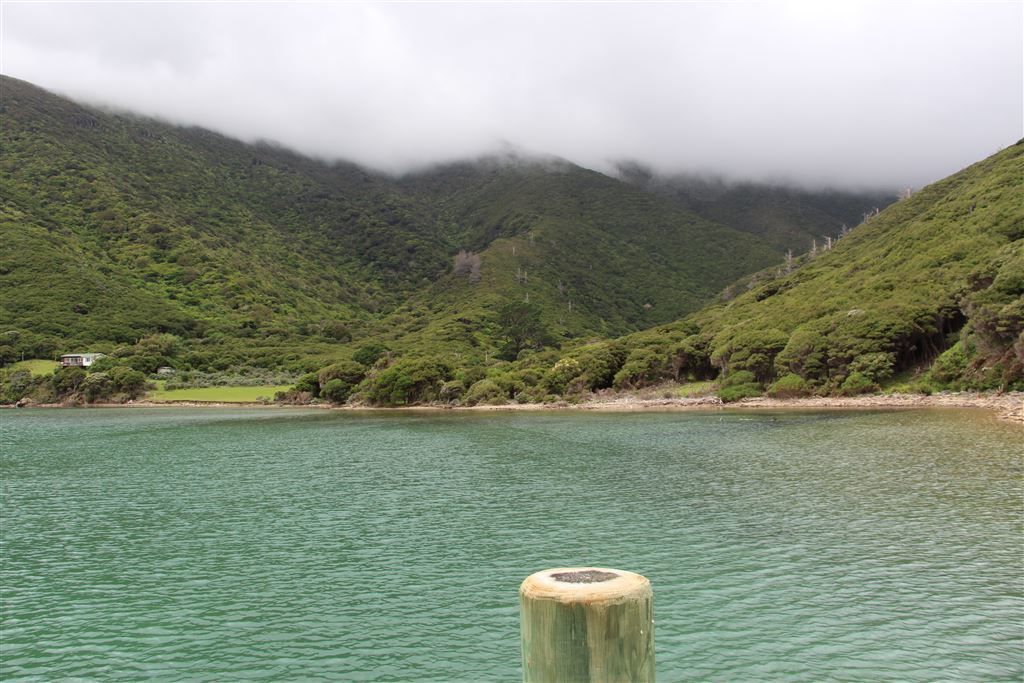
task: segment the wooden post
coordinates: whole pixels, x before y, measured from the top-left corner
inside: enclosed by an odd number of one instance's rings
[[[606,568],[579,567],[552,569],[532,574],[521,584],[520,593],[523,679],[525,683],[594,683],[631,682],[654,683],[655,677],[652,591],[648,579],[636,573]]]

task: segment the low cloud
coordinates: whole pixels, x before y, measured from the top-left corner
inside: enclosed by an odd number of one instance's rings
[[[627,158],[664,172],[709,172],[730,177],[849,187],[917,187],[949,174],[1020,139],[1024,123],[1024,2],[858,3],[808,1],[780,3],[577,4],[3,3],[0,70],[81,100],[209,128],[246,140],[269,139],[318,157],[350,160],[393,173],[478,155],[509,144],[528,151],[557,155],[605,171]]]

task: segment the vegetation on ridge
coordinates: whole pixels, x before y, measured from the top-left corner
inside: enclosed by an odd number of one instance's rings
[[[613,379],[594,382],[585,362],[567,385],[582,390],[649,385],[668,380],[701,379],[720,374],[723,399],[768,392],[778,396],[871,392],[910,372],[917,374],[910,389],[1023,389],[1024,377],[1024,209],[1019,200],[1024,183],[1024,143],[1019,143],[928,188],[872,217],[833,245],[745,278],[725,289],[716,302],[679,322],[579,349],[555,361],[551,370],[576,358],[605,354],[621,359]]]
[[[582,399],[592,391],[633,390],[666,382],[717,379],[718,393],[726,401],[767,393],[781,397],[826,394],[854,395],[901,383],[904,388],[928,392],[939,389],[1024,390],[1024,209],[1018,200],[1024,183],[1024,143],[1019,143],[876,214],[841,239],[733,283],[712,304],[679,321],[612,340],[568,343],[560,350],[524,351],[515,362],[493,361],[464,368],[425,358],[378,362],[351,391],[356,400],[393,405],[414,402],[458,402],[469,404]],[[390,386],[415,386],[414,392],[393,392]]]
[[[141,337],[168,332],[184,341],[174,364],[185,369],[221,370],[242,365],[307,369],[349,354],[370,338],[404,350],[429,346],[484,356],[501,351],[499,311],[506,302],[527,300],[537,305],[552,342],[581,336],[619,334],[668,321],[697,308],[730,280],[776,259],[770,247],[747,234],[702,219],[614,179],[565,163],[505,157],[447,166],[397,180],[345,164],[327,164],[268,145],[248,145],[199,129],[183,128],[84,107],[14,79],[3,78],[0,230],[7,246],[0,269],[0,362],[85,348],[126,356]]]
[[[829,233],[807,253],[782,258],[783,242],[811,227],[795,221],[792,236],[775,229],[771,241],[703,218],[657,195],[564,162],[502,157],[446,166],[396,180],[344,164],[325,164],[267,145],[246,145],[215,134],[87,109],[13,79],[3,78],[0,231],[6,244],[0,269],[0,365],[72,351],[101,351],[109,355],[89,372],[69,367],[41,376],[9,367],[0,370],[0,400],[114,400],[138,397],[159,367],[174,367],[176,387],[295,383],[279,400],[390,404],[576,400],[592,392],[636,390],[666,382],[715,382],[723,400],[758,394],[860,393],[898,382],[912,388],[1021,388],[1024,371],[1024,212],[1019,201],[1024,175],[1020,143],[879,212],[838,240]],[[731,220],[751,216],[751,204],[720,202],[713,209]],[[750,190],[758,199],[785,208],[793,195]],[[814,211],[851,209],[844,198],[831,197]]]

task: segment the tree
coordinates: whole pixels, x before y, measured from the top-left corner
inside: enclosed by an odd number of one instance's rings
[[[541,319],[541,312],[539,306],[535,303],[511,300],[505,303],[498,309],[498,321],[500,328],[500,336],[505,341],[498,357],[508,360],[514,360],[522,350],[527,349],[541,350],[550,340],[550,334]]]
[[[118,366],[111,369],[108,373],[111,381],[113,390],[124,394],[127,398],[132,399],[137,398],[146,389],[146,378],[143,373],[128,367],[122,366]]]
[[[784,348],[777,355],[775,361],[777,373],[784,374],[792,373],[806,380],[826,380],[829,374],[828,355],[829,344],[826,335],[821,332],[816,324],[810,323],[796,329],[789,338]]]
[[[671,373],[675,381],[684,381],[690,374],[696,380],[712,378],[714,374],[708,350],[708,341],[696,334],[692,334],[669,350],[669,360]]]
[[[641,348],[633,349],[621,368],[614,377],[613,387],[631,389],[639,388],[657,381],[664,373],[666,365],[666,358],[664,353],[652,348]]]
[[[352,357],[354,361],[368,367],[373,366],[380,357],[388,353],[388,348],[378,343],[371,343],[360,347],[355,351]]]
[[[727,373],[735,371],[750,371],[761,384],[769,383],[774,378],[774,363],[776,355],[787,345],[788,336],[777,329],[751,330],[735,333],[723,339],[716,338],[711,361]]]
[[[334,379],[338,379],[350,386],[354,386],[360,382],[366,375],[366,367],[363,365],[354,361],[340,361],[331,365],[321,369],[317,374],[317,379],[321,388]]]
[[[341,361],[324,368],[312,375],[313,383],[318,389],[311,392],[314,396],[318,395],[333,403],[345,403],[354,388],[366,376],[366,367],[354,361]]]
[[[365,381],[360,387],[366,398],[373,403],[381,405],[406,405],[432,401],[437,399],[445,382],[451,379],[452,372],[447,363],[431,358],[404,358]]]
[[[54,374],[52,380],[54,390],[59,396],[77,391],[86,378],[86,373],[81,367],[73,366],[59,368]]]
[[[320,395],[321,388],[321,384],[318,380],[318,373],[307,373],[299,378],[294,387],[295,391],[310,394],[314,399]]]
[[[322,330],[323,337],[341,342],[347,342],[352,340],[352,334],[349,326],[345,321],[337,320],[332,320],[323,323]]]
[[[81,384],[81,388],[87,402],[94,402],[101,399],[109,398],[113,390],[109,375],[103,372],[96,372],[88,375]]]
[[[321,390],[321,396],[332,403],[341,404],[345,402],[351,393],[352,386],[340,379],[335,378],[328,381]]]

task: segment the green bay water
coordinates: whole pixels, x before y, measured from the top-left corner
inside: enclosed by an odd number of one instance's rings
[[[654,585],[658,680],[1007,680],[1024,678],[1023,430],[970,411],[603,413],[407,413],[166,408],[2,412],[2,566],[0,570],[0,680],[376,680],[484,681],[520,679],[517,586],[529,574],[548,567],[594,564],[643,572]]]

